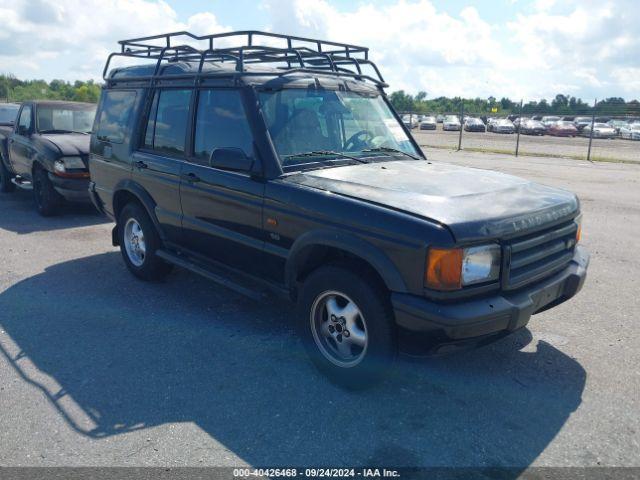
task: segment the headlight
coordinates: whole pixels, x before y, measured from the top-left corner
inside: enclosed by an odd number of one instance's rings
[[[454,290],[470,285],[498,280],[500,272],[501,254],[500,246],[496,244],[464,248],[445,249],[435,248],[430,248],[425,271],[425,285],[429,288],[440,290]]]
[[[69,170],[86,169],[85,165],[81,157],[62,157],[64,158],[54,161],[54,170],[59,173],[65,173]]]

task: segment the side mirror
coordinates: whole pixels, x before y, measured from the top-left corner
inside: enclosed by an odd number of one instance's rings
[[[223,148],[215,148],[212,152],[209,159],[209,167],[225,170],[236,171],[243,171],[247,172],[252,169],[254,161],[246,155],[244,151],[238,148],[225,147]]]

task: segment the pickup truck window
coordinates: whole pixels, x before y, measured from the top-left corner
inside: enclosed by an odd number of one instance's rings
[[[113,143],[122,143],[125,137],[131,113],[136,97],[136,91],[121,91],[113,90],[105,93],[103,97],[101,110],[97,125],[97,138],[102,141],[107,141]]]
[[[11,124],[15,122],[17,114],[18,114],[19,106],[10,104],[8,105],[0,105],[0,124]]]
[[[44,104],[38,107],[36,111],[36,117],[38,131],[42,133],[65,133],[69,132],[90,133],[95,116],[95,106],[56,106]]]
[[[185,151],[185,140],[189,111],[191,90],[159,90],[155,92],[154,98],[147,123],[145,135],[144,147],[160,153],[177,156],[182,156]]]
[[[413,156],[419,156],[406,133],[381,95],[367,95],[346,91],[314,91],[290,88],[272,92],[261,92],[260,98],[269,131],[284,167],[317,161],[313,156],[297,156],[312,152],[332,152],[340,154],[370,155],[369,149],[387,148],[399,150]]]
[[[202,90],[199,95],[195,128],[194,155],[198,163],[207,164],[211,153],[214,149],[226,147],[242,149],[247,156],[252,156],[253,152],[252,143],[252,136],[243,106],[241,101],[240,94],[237,90]]]
[[[31,127],[31,106],[26,105],[28,106],[24,106],[21,112],[18,124],[18,129],[23,128],[27,131],[29,131]]]

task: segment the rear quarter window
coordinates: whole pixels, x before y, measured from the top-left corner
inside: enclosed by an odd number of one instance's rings
[[[114,143],[123,143],[126,136],[133,107],[135,103],[137,93],[134,91],[111,90],[104,93],[102,99],[102,103],[99,116],[96,123],[96,135],[99,140]]]

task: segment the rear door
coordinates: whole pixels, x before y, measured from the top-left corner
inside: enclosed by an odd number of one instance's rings
[[[14,173],[23,177],[30,178],[31,174],[31,167],[29,159],[31,151],[30,137],[34,130],[33,111],[32,105],[26,103],[22,108],[18,118],[18,122],[13,134],[9,137],[8,141],[9,161]],[[18,133],[20,130],[21,134]]]
[[[155,204],[155,214],[168,240],[177,244],[181,238],[182,216],[180,197],[180,177],[186,149],[186,134],[189,124],[192,89],[159,89],[154,92],[152,101],[148,109],[146,124],[144,128],[140,149],[132,155],[133,171],[132,177],[135,182],[141,185],[150,196]]]
[[[262,214],[264,183],[251,178],[249,172],[224,170],[211,167],[209,163],[211,152],[217,148],[238,148],[250,157],[256,159],[253,138],[244,108],[241,91],[235,88],[200,89],[197,97],[193,134],[193,151],[188,163],[184,164],[181,187],[181,196],[183,212],[183,241],[186,248],[209,258],[252,273],[261,274],[259,270],[263,256]]]

